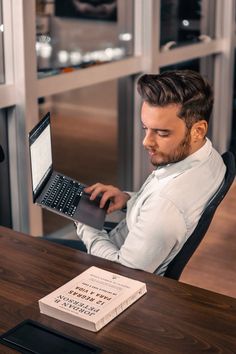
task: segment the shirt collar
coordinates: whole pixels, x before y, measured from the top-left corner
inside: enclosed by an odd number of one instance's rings
[[[169,164],[165,166],[157,168],[154,172],[153,170],[153,172],[156,177],[160,179],[165,178],[174,174],[176,176],[193,167],[201,161],[205,160],[210,154],[212,150],[212,144],[211,142],[207,137],[204,145],[198,150],[194,153],[190,155],[183,160],[176,163]]]

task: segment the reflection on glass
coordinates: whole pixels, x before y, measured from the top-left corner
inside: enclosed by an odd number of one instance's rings
[[[2,1],[0,0],[0,84],[4,83],[5,82],[4,69],[4,56],[3,41],[3,37],[4,27],[3,23],[2,8]]]
[[[52,152],[54,169],[80,181],[86,184],[92,184],[98,182],[109,184],[118,185],[118,120],[117,113],[118,109],[117,104],[117,81],[110,81],[105,83],[91,86],[82,89],[74,90],[58,95],[42,98],[39,105],[39,115],[41,119],[46,112],[51,111],[52,131]],[[68,223],[68,220],[51,212],[44,212],[43,219],[45,233],[52,232]]]
[[[133,9],[133,0],[127,2],[116,0],[36,0],[37,21],[36,28],[37,37],[36,40],[36,48],[38,63],[38,73],[39,77],[72,71],[76,69],[111,61],[118,60],[128,56],[132,55],[133,47],[132,19],[127,17],[127,12],[131,14]]]
[[[186,61],[172,65],[164,67],[162,67],[160,71],[162,72],[172,70],[192,70],[201,73],[201,75],[207,79],[209,83],[213,86],[213,82],[214,74],[213,69],[214,71],[213,58],[211,57],[204,57],[200,59],[195,59],[190,61]],[[211,117],[208,130],[208,137],[211,138],[212,134],[213,117],[212,119]]]
[[[172,46],[179,46],[203,40],[209,37],[214,37],[214,22],[215,2],[210,0],[161,0],[161,27],[160,45],[163,46],[170,42]]]

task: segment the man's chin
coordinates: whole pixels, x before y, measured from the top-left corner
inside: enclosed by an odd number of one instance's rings
[[[187,157],[189,156],[186,154],[184,155],[177,157],[179,158],[174,158],[166,160],[160,159],[159,160],[155,159],[150,159],[151,164],[156,167],[162,167],[166,166],[170,164],[177,163],[183,160]]]
[[[163,161],[165,160],[151,158],[150,161],[153,166],[157,167],[161,167],[165,166],[170,162]]]
[[[163,167],[169,164],[170,163],[161,162],[159,163],[155,162],[151,162],[153,166],[157,168],[157,167],[161,168],[159,167]]]

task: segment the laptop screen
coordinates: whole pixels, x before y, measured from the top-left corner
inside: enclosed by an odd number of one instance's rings
[[[52,159],[51,138],[50,117],[50,113],[47,114],[33,129],[29,134],[30,160],[31,158],[31,170],[33,191],[33,195],[34,199],[35,199],[38,192],[43,185],[45,180],[46,180],[52,169]]]

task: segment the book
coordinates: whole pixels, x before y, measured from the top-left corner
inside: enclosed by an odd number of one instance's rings
[[[82,273],[54,291],[39,300],[39,306],[40,312],[47,315],[79,327],[96,332],[98,331],[132,304],[147,292],[145,283],[92,266]]]

